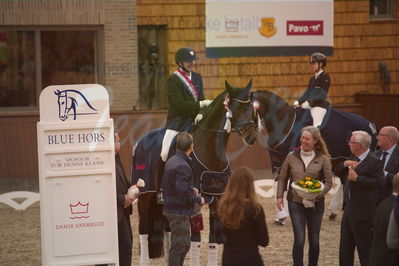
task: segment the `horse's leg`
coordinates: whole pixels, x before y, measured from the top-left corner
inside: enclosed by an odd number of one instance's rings
[[[220,222],[217,216],[217,197],[213,197],[215,198],[209,206],[209,226],[210,224],[209,232],[210,230],[209,237],[208,257],[207,264],[209,266],[215,266],[217,265],[218,249],[218,243],[221,243],[223,235],[222,234],[222,227]]]
[[[200,264],[200,250],[201,236],[200,232],[196,232],[198,233],[192,233],[191,236],[190,256],[190,266],[199,266]]]
[[[140,266],[146,266],[150,265],[148,245],[148,235],[150,230],[149,219],[150,215],[149,215],[151,199],[152,193],[145,193],[140,196],[138,200],[139,223],[139,228],[140,250]]]

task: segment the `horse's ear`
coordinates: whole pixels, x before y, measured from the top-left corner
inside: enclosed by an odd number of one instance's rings
[[[226,81],[228,80],[225,80],[225,86],[226,88],[230,95],[231,93],[232,95],[232,89],[231,85]]]
[[[247,88],[251,89],[252,87],[252,78],[251,78],[246,87]]]

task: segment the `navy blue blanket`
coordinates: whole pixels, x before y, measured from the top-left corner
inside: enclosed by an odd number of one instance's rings
[[[372,141],[371,150],[375,150],[376,144],[376,130],[374,124],[362,117],[356,114],[345,112],[329,107],[325,117],[321,126],[321,134],[327,145],[329,151],[333,159],[341,157],[348,157],[351,153],[348,144],[352,131],[361,130],[368,132],[372,137]],[[296,119],[292,130],[285,140],[279,146],[274,149],[269,148],[270,159],[271,159],[273,171],[278,171],[289,152],[300,146],[301,129],[305,126],[312,125],[313,121],[309,110],[307,109],[298,108],[296,111]]]

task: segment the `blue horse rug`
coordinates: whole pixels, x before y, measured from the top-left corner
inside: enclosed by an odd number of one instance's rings
[[[351,154],[348,144],[352,132],[355,131],[360,130],[368,132],[372,137],[372,144],[370,148],[371,150],[375,150],[376,144],[376,135],[377,131],[373,123],[370,122],[361,116],[351,113],[341,111],[331,107],[329,107],[320,128],[321,134],[327,146],[332,159],[347,157]],[[295,110],[296,114],[296,119],[291,131],[282,143],[273,149],[269,147],[269,151],[273,172],[278,171],[289,152],[300,146],[300,141],[301,131],[303,127],[314,124],[309,109],[298,108]]]

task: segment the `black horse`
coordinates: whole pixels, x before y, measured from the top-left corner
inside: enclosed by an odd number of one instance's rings
[[[194,150],[192,155],[195,180],[194,183],[208,203],[210,212],[209,219],[210,230],[209,243],[220,243],[221,239],[220,228],[216,214],[216,208],[217,200],[223,192],[230,173],[229,161],[226,152],[230,132],[235,132],[241,135],[246,145],[252,145],[256,140],[256,126],[253,106],[250,100],[250,90],[252,86],[251,80],[245,88],[233,88],[225,81],[226,90],[216,97],[211,104],[203,111],[203,119],[193,128],[192,133],[194,141]],[[139,221],[139,227],[141,254],[140,265],[149,265],[149,258],[161,257],[162,253],[165,219],[162,214],[162,206],[158,201],[159,190],[163,168],[158,165],[162,165],[160,155],[162,140],[165,129],[156,129],[143,136],[136,144],[133,151],[132,183],[135,184],[139,178],[145,179],[145,186],[143,192],[138,201]],[[200,243],[200,234],[195,232],[192,236],[192,241]],[[171,148],[169,156],[174,153]]]
[[[298,146],[302,127],[313,124],[309,109],[295,108],[289,105],[280,97],[268,91],[256,91],[251,94],[251,100],[255,102],[258,107],[257,112],[268,132],[268,148],[272,166],[273,173],[277,173],[288,153]],[[346,158],[352,153],[347,144],[353,131],[360,130],[368,132],[372,137],[372,145],[371,149],[374,150],[376,146],[376,137],[377,131],[373,123],[356,114],[340,111],[329,106],[326,114],[320,128],[322,136],[326,143],[333,160],[333,165]]]

